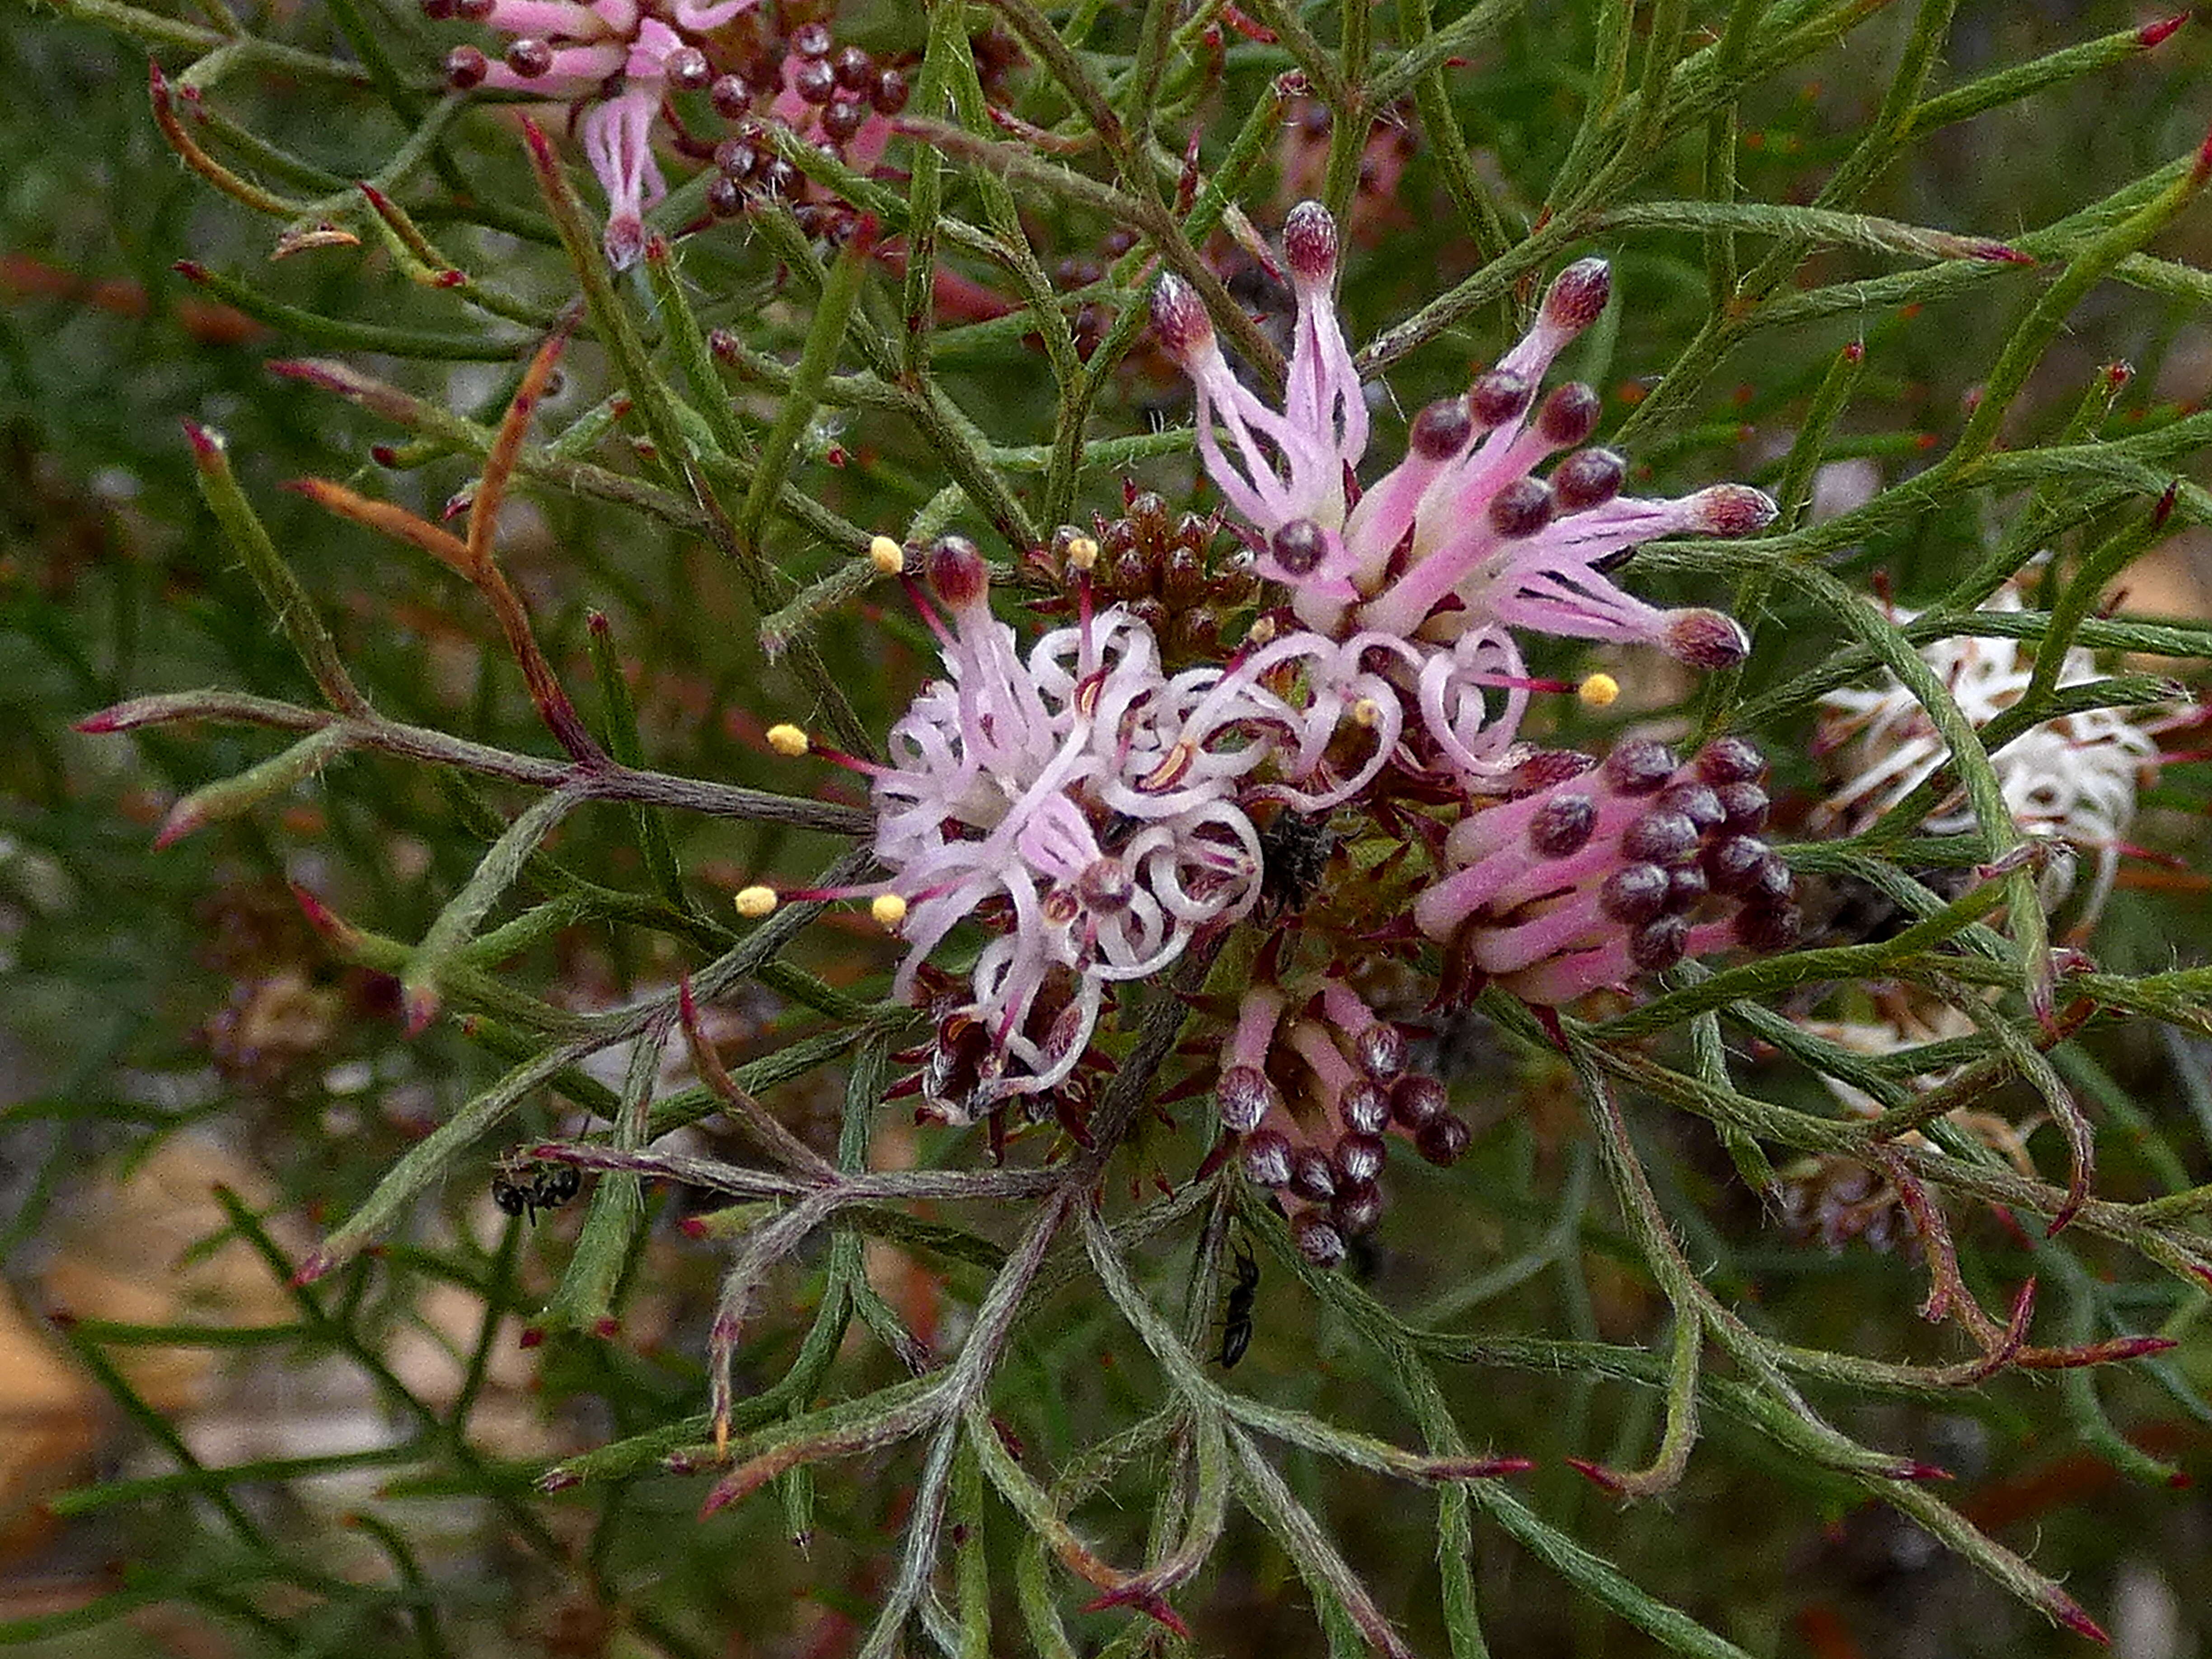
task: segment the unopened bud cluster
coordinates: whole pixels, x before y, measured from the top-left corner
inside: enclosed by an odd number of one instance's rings
[[[1169,663],[1218,662],[1226,654],[1225,639],[1240,617],[1255,607],[1262,592],[1249,553],[1239,546],[1224,556],[1215,551],[1219,529],[1215,520],[1193,513],[1173,516],[1160,495],[1131,489],[1123,516],[1097,520],[1093,534],[1065,526],[1025,560],[1030,569],[1061,591],[1036,607],[1049,615],[1074,611],[1078,581],[1087,583],[1098,599],[1121,604],[1153,632]],[[1086,544],[1096,552],[1087,568],[1070,561]]]

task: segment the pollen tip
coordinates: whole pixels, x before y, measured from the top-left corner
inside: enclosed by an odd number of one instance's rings
[[[906,900],[896,893],[884,893],[875,897],[870,906],[871,915],[877,923],[888,930],[895,930],[902,925],[908,913],[908,907]]]
[[[734,907],[740,916],[751,920],[765,918],[777,908],[780,897],[774,889],[764,884],[754,884],[740,890],[733,899]]]
[[[787,759],[805,756],[811,749],[811,740],[804,729],[794,724],[785,722],[770,726],[766,732],[766,741],[774,751]]]
[[[875,568],[883,574],[896,575],[902,573],[906,567],[905,552],[898,543],[887,536],[878,535],[872,538],[868,547],[867,556]]]
[[[1618,680],[1609,674],[1599,671],[1588,676],[1577,686],[1577,696],[1585,706],[1599,709],[1608,708],[1618,699],[1620,689]]]
[[[1364,728],[1373,729],[1380,723],[1383,716],[1382,705],[1373,698],[1362,697],[1351,703],[1348,712],[1354,723]]]
[[[1069,568],[1077,571],[1088,573],[1095,568],[1101,551],[1097,542],[1091,537],[1079,535],[1068,539],[1066,549],[1066,560]]]

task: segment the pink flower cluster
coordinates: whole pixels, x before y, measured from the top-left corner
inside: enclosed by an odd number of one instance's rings
[[[456,47],[446,59],[448,82],[463,89],[479,86],[532,93],[550,100],[592,100],[580,119],[580,139],[610,202],[604,248],[618,270],[635,262],[644,250],[642,213],[665,194],[666,185],[653,152],[650,132],[669,90],[702,90],[714,76],[706,52],[689,38],[718,28],[757,4],[758,0],[673,0],[664,17],[649,8],[649,0],[422,0],[423,9],[434,21],[457,16],[514,35],[497,64],[472,45]]]

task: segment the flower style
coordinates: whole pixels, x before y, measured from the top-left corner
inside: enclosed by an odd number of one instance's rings
[[[2159,749],[2136,711],[2103,708],[2068,714],[2023,731],[1990,757],[2007,805],[2023,830],[2096,853],[2099,873],[2084,915],[2094,919],[2109,890],[2140,787],[2155,776]],[[1819,748],[1834,753],[1844,780],[1817,811],[1814,825],[1854,834],[1901,802],[1948,762],[1951,752],[1919,702],[1887,672],[1876,687],[1834,690],[1824,697]],[[1977,729],[2019,701],[2031,684],[2034,655],[2012,639],[1960,635],[1930,642],[1919,652]],[[1960,791],[1939,804],[1922,826],[1932,836],[1960,835],[1974,828],[1974,815]],[[2068,651],[2056,680],[2059,687],[2084,684],[2098,677],[2092,653],[2078,647]],[[2022,608],[2018,592],[2008,586],[1982,608],[2011,613]],[[2063,898],[2068,866],[2061,860],[2051,866],[2060,885],[2045,895],[2053,902]],[[1893,620],[1909,623],[1917,613],[1897,610]]]
[[[675,0],[663,17],[638,0],[422,0],[423,10],[434,20],[458,15],[514,35],[497,64],[473,45],[457,47],[447,57],[447,79],[458,88],[487,86],[567,101],[592,100],[580,119],[580,140],[610,203],[604,245],[610,263],[619,270],[635,263],[644,249],[642,213],[665,195],[666,185],[651,148],[651,130],[669,89],[703,90],[714,76],[706,53],[684,37],[720,28],[758,0]]]
[[[1762,952],[1787,948],[1800,929],[1789,866],[1757,836],[1768,814],[1762,757],[1745,740],[1724,738],[1707,746],[1686,766],[1666,745],[1644,738],[1623,742],[1597,767],[1586,757],[1556,752],[1543,758],[1555,778],[1517,799],[1468,815],[1449,833],[1445,855],[1453,870],[1415,901],[1414,919],[1422,933],[1454,947],[1467,967],[1533,1004],[1549,1006],[1693,956],[1741,945]]]

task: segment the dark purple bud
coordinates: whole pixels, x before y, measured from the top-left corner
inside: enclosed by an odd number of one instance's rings
[[[1311,574],[1321,563],[1328,552],[1326,533],[1313,520],[1294,520],[1277,531],[1270,540],[1270,548],[1279,565],[1292,577],[1301,577]]]
[[[1344,1261],[1347,1248],[1343,1236],[1326,1218],[1314,1212],[1300,1214],[1292,1223],[1293,1239],[1301,1255],[1310,1264],[1323,1270],[1335,1267]]]
[[[1685,917],[1669,914],[1644,927],[1630,936],[1629,956],[1637,967],[1646,971],[1658,971],[1676,964],[1683,958],[1688,934],[1688,924]]]
[[[1339,1114],[1346,1128],[1356,1135],[1379,1135],[1387,1128],[1392,1115],[1391,1097],[1386,1090],[1375,1082],[1361,1079],[1347,1087],[1339,1102]]]
[[[456,15],[465,21],[481,22],[487,21],[495,9],[496,0],[458,0],[455,9]]]
[[[1507,370],[1492,370],[1475,378],[1468,398],[1472,420],[1477,428],[1486,429],[1501,426],[1518,417],[1527,408],[1533,396],[1533,387],[1524,377]]]
[[[1731,618],[1717,611],[1695,607],[1670,613],[1661,642],[1662,648],[1679,661],[1711,672],[1736,666],[1748,656],[1750,642],[1742,628]]]
[[[489,71],[489,64],[484,53],[475,46],[463,45],[451,49],[444,61],[445,79],[451,88],[465,91],[481,86]]]
[[[1171,274],[1163,275],[1155,289],[1152,301],[1152,324],[1164,349],[1180,362],[1185,362],[1212,342],[1213,330],[1202,302],[1186,283]]]
[[[1634,821],[1621,836],[1620,849],[1625,858],[1671,867],[1694,858],[1699,841],[1698,830],[1690,819],[1680,812],[1656,808]]]
[[[1587,844],[1595,827],[1598,813],[1593,799],[1583,794],[1565,794],[1548,800],[1532,816],[1528,834],[1529,850],[1542,859],[1563,859],[1579,851]]]
[[[1759,750],[1746,738],[1732,736],[1717,738],[1698,753],[1694,763],[1698,775],[1709,784],[1717,785],[1757,781],[1765,775],[1766,764]]]
[[[896,115],[903,110],[908,101],[909,88],[906,76],[896,69],[884,69],[877,75],[869,92],[870,101],[878,112],[887,117]]]
[[[1540,433],[1554,448],[1569,448],[1585,442],[1595,429],[1603,409],[1599,394],[1587,384],[1571,382],[1556,388],[1545,400],[1536,421]]]
[[[1511,799],[1523,799],[1583,775],[1597,764],[1594,757],[1572,750],[1540,750],[1527,757],[1501,780],[1504,793]]]
[[[1723,809],[1727,829],[1739,834],[1754,834],[1765,828],[1768,818],[1771,803],[1765,789],[1755,783],[1737,783],[1723,786],[1716,792]]]
[[[1328,1156],[1312,1147],[1293,1148],[1290,1160],[1289,1189],[1296,1195],[1316,1202],[1325,1202],[1334,1196],[1336,1188],[1334,1167]]]
[[[790,82],[793,91],[805,102],[817,106],[826,105],[834,94],[836,84],[834,70],[824,58],[809,58],[801,61],[792,70]]]
[[[1242,1135],[1256,1130],[1275,1098],[1275,1091],[1262,1072],[1255,1067],[1239,1066],[1223,1071],[1217,1085],[1216,1098],[1220,1119],[1225,1127]],[[1247,1156],[1252,1144],[1247,1141]]]
[[[823,111],[822,119],[823,131],[828,137],[841,143],[849,141],[858,131],[868,116],[867,106],[857,100],[838,96],[833,99]]]
[[[790,49],[801,58],[823,59],[827,58],[832,48],[833,40],[830,29],[820,21],[809,21],[794,29],[790,40]]]
[[[1669,781],[1680,765],[1678,758],[1669,747],[1654,739],[1632,738],[1620,743],[1608,755],[1601,766],[1604,781],[1617,793],[1626,796],[1638,796],[1656,793]]]
[[[710,212],[717,218],[732,218],[740,216],[744,210],[744,196],[741,187],[736,179],[718,173],[708,179],[706,189],[706,201]]]
[[[1294,278],[1304,285],[1325,284],[1333,280],[1339,254],[1337,226],[1327,210],[1318,202],[1304,201],[1291,209],[1285,225],[1285,253]]]
[[[848,92],[865,94],[875,75],[875,65],[872,58],[865,49],[854,45],[849,45],[836,52],[831,60],[836,84]]]
[[[1791,949],[1798,941],[1802,930],[1802,915],[1794,903],[1769,906],[1748,906],[1737,914],[1734,930],[1739,941],[1748,949],[1759,953],[1776,953]]]
[[[1257,1184],[1273,1188],[1287,1186],[1291,1175],[1291,1145],[1285,1136],[1274,1130],[1258,1129],[1247,1135],[1239,1148],[1246,1176]]]
[[[1551,326],[1577,333],[1593,323],[1602,312],[1611,295],[1610,269],[1603,259],[1593,258],[1575,262],[1561,271],[1547,293],[1541,309],[1541,319]]]
[[[771,156],[763,161],[757,173],[756,181],[764,193],[773,198],[787,198],[796,191],[801,181],[801,176],[796,167],[781,156]]]
[[[1346,1183],[1372,1182],[1382,1170],[1387,1153],[1387,1146],[1379,1131],[1372,1133],[1348,1133],[1339,1139],[1334,1158],[1340,1177],[1340,1196]]]
[[[421,9],[425,17],[433,21],[448,21],[455,16],[457,10],[456,0],[421,0]]]
[[[712,66],[705,53],[696,47],[686,46],[670,52],[663,61],[664,73],[669,83],[679,91],[694,92],[708,88],[714,78]]]
[[[1727,814],[1717,793],[1705,784],[1686,779],[1669,785],[1660,795],[1658,804],[1688,818],[1702,835],[1723,824]]]
[[[1710,487],[1691,498],[1694,507],[1695,527],[1709,534],[1723,537],[1740,537],[1756,533],[1771,523],[1778,513],[1775,503],[1761,491],[1742,484],[1725,483]]]
[[[1384,1206],[1380,1188],[1372,1180],[1345,1182],[1330,1205],[1330,1218],[1338,1231],[1347,1237],[1357,1237],[1371,1231],[1380,1219]]]
[[[1769,907],[1786,904],[1794,898],[1796,888],[1794,876],[1786,862],[1778,854],[1770,852],[1762,862],[1744,896],[1747,904],[1755,907]]]
[[[533,80],[550,73],[554,64],[554,50],[544,40],[521,36],[509,43],[504,54],[506,66],[520,79]]]
[[[1180,609],[1192,605],[1202,597],[1206,586],[1206,571],[1201,556],[1194,550],[1178,544],[1170,544],[1161,567],[1160,580],[1161,595],[1172,608]]]
[[[1403,1072],[1407,1060],[1407,1042],[1404,1033],[1395,1024],[1379,1019],[1364,1030],[1354,1042],[1355,1059],[1368,1076],[1379,1083],[1388,1084]]]
[[[1447,1110],[1427,1121],[1415,1133],[1416,1149],[1423,1158],[1437,1167],[1449,1167],[1462,1157],[1472,1139],[1472,1131],[1465,1121]]]
[[[727,180],[742,181],[757,170],[760,162],[759,153],[749,144],[737,138],[722,140],[716,147],[713,158],[716,168]]]
[[[1442,1083],[1426,1075],[1413,1074],[1401,1077],[1392,1089],[1390,1101],[1393,1118],[1402,1127],[1415,1131],[1446,1111],[1449,1096]]]
[[[1664,914],[1672,883],[1668,871],[1656,864],[1644,863],[1626,866],[1608,877],[1600,890],[1600,909],[1607,919],[1625,926],[1636,927],[1647,923]]]
[[[1171,533],[1172,526],[1168,506],[1164,497],[1156,491],[1146,490],[1138,494],[1127,502],[1127,518],[1139,542],[1156,544],[1165,541]]]
[[[1620,454],[1607,449],[1592,447],[1578,450],[1562,459],[1549,476],[1561,515],[1581,513],[1612,501],[1618,494],[1625,479],[1626,463]]]
[[[1708,878],[1697,864],[1689,864],[1669,872],[1666,908],[1668,914],[1686,916],[1702,902],[1710,891]]]
[[[731,72],[716,77],[708,88],[710,101],[716,113],[726,119],[737,119],[748,111],[754,91],[744,76]]]
[[[1492,528],[1504,539],[1517,539],[1534,535],[1548,525],[1554,516],[1555,504],[1550,486],[1540,479],[1526,477],[1505,483],[1491,500],[1487,517]]]
[[[1408,437],[1408,447],[1414,454],[1431,461],[1444,461],[1465,447],[1474,432],[1474,423],[1465,398],[1442,399],[1425,408],[1413,421]]]
[[[949,535],[939,538],[928,550],[925,560],[926,574],[933,588],[947,606],[956,611],[980,602],[987,591],[988,573],[982,557],[974,544],[963,536]]]
[[[1731,836],[1715,843],[1706,852],[1702,861],[1712,890],[1727,896],[1741,897],[1751,892],[1759,879],[1760,872],[1771,854],[1765,843],[1749,835]]]

